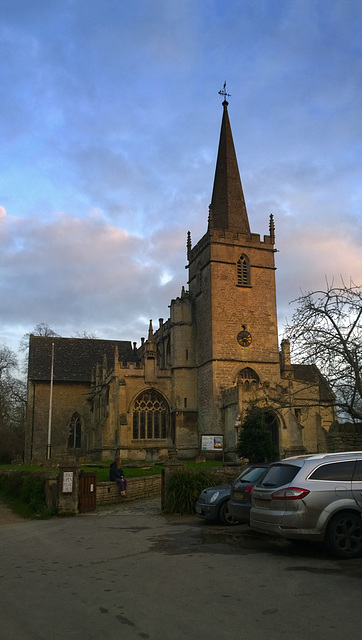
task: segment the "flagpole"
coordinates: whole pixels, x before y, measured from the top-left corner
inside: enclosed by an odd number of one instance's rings
[[[49,407],[48,430],[47,453],[47,459],[49,460],[51,457],[51,438],[52,416],[52,410],[53,392],[53,388],[54,366],[54,343],[52,343],[51,369],[50,386],[50,394]]]

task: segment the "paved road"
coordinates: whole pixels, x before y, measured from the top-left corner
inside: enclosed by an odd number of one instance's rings
[[[286,543],[263,538],[244,526],[228,528],[208,525],[194,516],[165,518],[161,515],[159,501],[152,500],[125,504],[117,508],[69,518],[8,524],[0,527],[0,555],[1,637],[5,639],[38,640],[74,639],[79,640],[137,640],[141,638],[155,640],[207,639],[212,640],[248,640],[292,638],[296,640],[330,640],[360,636],[360,601],[362,570],[362,559],[347,561],[334,560],[317,547],[297,549]]]

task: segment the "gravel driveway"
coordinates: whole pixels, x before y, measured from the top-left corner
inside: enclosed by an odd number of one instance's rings
[[[20,516],[14,513],[11,509],[7,507],[5,503],[0,499],[0,526],[4,525],[11,524],[18,522],[26,522],[26,520]]]

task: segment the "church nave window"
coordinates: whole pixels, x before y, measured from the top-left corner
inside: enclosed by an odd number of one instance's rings
[[[68,448],[72,449],[76,448],[77,449],[81,448],[81,420],[79,414],[75,413],[72,417],[69,426],[68,444]]]
[[[157,391],[145,391],[135,401],[133,412],[133,439],[145,439],[149,440],[156,439],[166,439],[169,420],[169,411],[166,403],[162,396]]]

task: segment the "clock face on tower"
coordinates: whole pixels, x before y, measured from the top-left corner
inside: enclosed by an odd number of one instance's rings
[[[240,346],[244,347],[248,347],[251,343],[252,342],[252,338],[250,333],[244,329],[243,330],[239,332],[237,336],[237,340]]]

